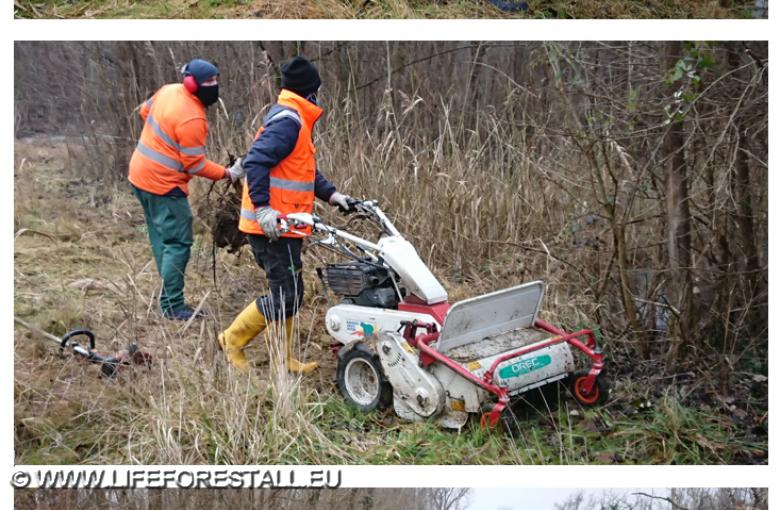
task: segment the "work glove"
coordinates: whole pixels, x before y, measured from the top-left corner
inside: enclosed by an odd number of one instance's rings
[[[332,205],[336,205],[345,213],[349,212],[352,208],[349,202],[353,199],[347,195],[342,194],[338,192],[334,192],[330,197],[328,201]]]
[[[234,183],[241,179],[246,175],[246,171],[243,167],[243,158],[237,158],[235,162],[230,166],[226,168],[228,174],[232,182]]]
[[[278,226],[278,218],[280,213],[269,206],[256,208],[255,214],[257,222],[259,223],[267,238],[272,241],[277,240],[280,236],[280,232]]]

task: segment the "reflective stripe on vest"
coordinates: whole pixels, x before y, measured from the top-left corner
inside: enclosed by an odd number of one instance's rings
[[[183,167],[180,162],[150,148],[139,141],[136,148],[142,155],[161,165],[169,168],[175,171],[179,172],[183,171]]]
[[[242,208],[240,211],[240,216],[245,219],[252,221],[257,222],[256,217],[256,212],[248,209]]]
[[[191,156],[206,155],[206,149],[204,146],[192,147],[181,147],[180,145],[179,150],[180,152],[186,155]]]
[[[293,181],[270,176],[270,187],[272,187],[292,191],[307,192],[314,191],[315,187],[314,182],[309,182]]]
[[[303,124],[299,114],[296,111],[284,108],[274,114],[269,118],[265,119],[264,126],[267,127],[271,123],[276,120],[283,118],[291,118],[298,124],[299,128]]]
[[[186,171],[190,174],[197,174],[205,168],[205,164],[206,162],[205,158],[203,158],[198,165]]]

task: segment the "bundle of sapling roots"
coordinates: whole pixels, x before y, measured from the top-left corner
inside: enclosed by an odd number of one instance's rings
[[[242,181],[232,182],[228,179],[210,183],[204,194],[198,197],[195,202],[194,212],[208,227],[215,248],[226,248],[229,253],[237,253],[247,241],[245,236],[238,228],[241,201]],[[251,125],[238,125],[233,121],[221,98],[210,126],[210,137],[219,150],[217,154],[221,157],[217,161],[227,161],[226,166],[232,166],[238,158],[243,158],[248,148],[248,136],[252,131]],[[257,119],[251,119],[250,124]]]
[[[226,248],[229,253],[236,253],[247,241],[245,236],[238,228],[238,220],[240,212],[241,194],[241,183],[215,182],[210,187],[206,194],[198,204],[196,212],[208,226],[212,237],[212,242],[216,248]]]

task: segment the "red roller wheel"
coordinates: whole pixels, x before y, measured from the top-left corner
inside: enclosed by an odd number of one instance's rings
[[[580,372],[572,375],[570,388],[573,395],[580,404],[586,407],[591,407],[605,403],[608,396],[608,387],[601,377],[597,376],[593,385],[590,391],[586,391],[585,382],[589,372]]]

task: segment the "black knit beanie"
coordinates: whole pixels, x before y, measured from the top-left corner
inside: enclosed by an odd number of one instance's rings
[[[280,68],[282,77],[281,82],[281,86],[303,97],[305,97],[317,91],[321,84],[320,76],[317,69],[310,61],[303,57],[297,56],[281,64]]]

